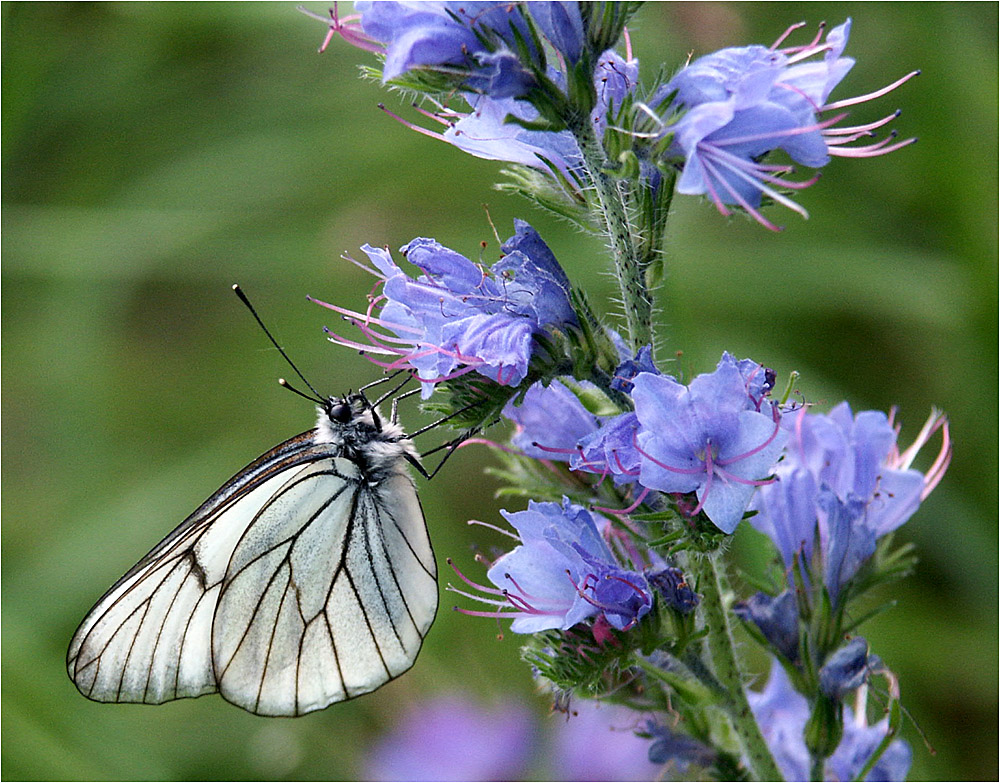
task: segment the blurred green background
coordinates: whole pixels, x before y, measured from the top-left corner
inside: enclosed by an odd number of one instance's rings
[[[370,279],[338,257],[366,242],[396,246],[425,235],[475,257],[481,240],[493,240],[483,204],[504,236],[519,215],[539,228],[575,282],[604,304],[612,294],[599,242],[490,189],[499,167],[413,133],[379,112],[377,102],[408,111],[376,85],[355,78],[368,56],[339,41],[317,56],[324,26],[280,4],[3,4],[3,427],[2,665],[3,777],[10,779],[351,778],[362,770],[354,748],[368,746],[405,703],[449,689],[467,689],[485,700],[528,699],[543,713],[512,633],[497,642],[497,625],[449,612],[453,596],[442,592],[442,611],[414,670],[375,694],[296,720],[257,719],[213,696],[154,707],[95,705],[79,695],[64,673],[65,647],[78,622],[101,592],[232,473],[260,452],[311,425],[312,409],[273,382],[288,371],[228,288],[239,280],[315,386],[334,394],[376,377],[375,367],[322,339],[332,314],[306,302],[305,296],[362,303]],[[644,7],[631,30],[645,75],[723,46],[771,42],[790,22],[855,19],[848,53],[859,62],[833,98],[866,93],[917,67],[924,75],[853,116],[867,122],[900,106],[899,133],[921,137],[916,146],[871,162],[835,160],[800,198],[811,220],[771,208],[768,215],[788,228],[777,236],[744,219],[727,220],[698,199],[678,198],[668,240],[671,273],[661,294],[662,356],[684,351],[680,366],[688,373],[710,370],[724,349],[803,376],[797,385],[810,400],[830,406],[846,397],[856,409],[898,406],[907,444],[935,403],[950,412],[956,455],[946,480],[900,534],[920,547],[919,572],[893,593],[900,605],[862,629],[901,681],[904,702],[939,752],[929,754],[911,725],[904,732],[915,750],[911,779],[993,779],[997,773],[996,293],[997,289],[997,6],[993,4],[653,4]],[[472,549],[503,544],[466,519],[497,519],[486,451],[469,447],[421,492],[442,573],[449,555],[477,574]],[[746,535],[740,551],[750,557],[758,543]]]

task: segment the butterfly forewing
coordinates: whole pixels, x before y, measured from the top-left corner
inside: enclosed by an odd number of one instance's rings
[[[98,701],[156,703],[218,691],[231,702],[262,715],[299,715],[376,688],[411,667],[437,609],[436,570],[416,491],[401,458],[381,464],[378,479],[374,481],[329,443],[316,443],[314,431],[286,441],[243,469],[111,588],[86,617],[71,642],[67,660],[69,674],[83,694]]]

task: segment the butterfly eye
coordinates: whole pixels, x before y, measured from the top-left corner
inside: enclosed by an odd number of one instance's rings
[[[349,404],[343,402],[339,402],[332,405],[328,410],[328,414],[331,419],[345,425],[350,422],[353,417],[353,411]]]

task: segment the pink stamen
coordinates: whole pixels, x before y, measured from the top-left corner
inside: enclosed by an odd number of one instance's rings
[[[483,438],[468,438],[456,446],[456,449],[466,447],[472,445],[485,445],[502,451],[509,454],[522,454],[523,452],[513,449],[495,441]]]
[[[440,115],[425,109],[415,103],[411,104],[412,108],[425,117],[433,121],[435,121],[446,126],[451,127],[453,123],[445,119]]]
[[[865,125],[840,128],[827,128],[824,132],[824,136],[846,135],[858,132],[868,132],[873,131],[891,122],[902,114],[900,109],[879,120],[874,121]],[[833,142],[827,140],[828,144]]]
[[[643,602],[647,604],[649,603],[649,598],[640,588],[624,578],[611,574],[606,574],[605,579],[618,581],[626,585],[632,589],[643,598]]]
[[[513,595],[506,591],[505,592],[505,596],[512,606],[518,610],[527,614],[549,614],[530,605],[520,597]]]
[[[406,352],[399,350],[394,350],[386,348],[382,348],[369,344],[364,344],[349,340],[327,329],[326,333],[330,341],[336,344],[366,353],[373,353],[383,355],[394,355],[405,354]]]
[[[799,46],[787,48],[781,51],[786,54],[790,54],[808,52],[807,56],[829,49],[828,45],[820,45],[820,41],[825,30],[826,26],[826,22],[821,22],[818,26],[816,34],[810,43]],[[795,29],[805,25],[804,22],[792,27]]]
[[[544,446],[533,440],[531,445],[545,452],[549,453],[571,455],[576,454],[580,451],[579,448],[560,448]]]
[[[497,600],[485,598],[481,596],[473,594],[455,587],[454,585],[448,584],[446,590],[478,602],[503,608],[508,608],[510,603],[506,600]]]
[[[475,370],[476,368],[472,366],[466,366],[449,374],[432,378],[420,378],[421,382],[426,383],[438,383],[450,380],[464,375]]]
[[[446,562],[460,579],[465,583],[474,589],[490,594],[499,595],[504,595],[504,591],[479,584],[472,581],[456,566],[450,557],[445,560]]]
[[[383,104],[379,102],[378,108],[385,113],[409,129],[433,139],[445,141],[444,137],[440,134],[406,120],[390,110]]]
[[[828,151],[831,156],[841,157],[858,158],[875,157],[888,154],[916,142],[917,138],[913,137],[889,146],[883,146],[892,139],[885,140],[876,144],[866,147],[842,148],[837,147],[828,148]]]
[[[492,618],[499,618],[516,617],[518,612],[507,611],[507,612],[502,611],[490,612],[471,610],[456,606],[453,609],[453,610],[464,615],[469,616]]]
[[[641,493],[632,505],[624,509],[614,509],[598,506],[593,506],[594,509],[604,512],[611,513],[617,516],[625,515],[630,513],[640,506],[649,493],[649,489],[644,487]]]
[[[710,155],[703,155],[703,164],[710,175],[721,182],[731,197],[749,214],[759,223],[768,229],[777,232],[783,229],[767,220],[759,210],[748,203],[745,198],[728,183],[715,166]],[[722,214],[727,216],[731,213],[725,207],[721,199],[710,186],[717,207]],[[757,187],[758,183],[755,179],[743,176]]]
[[[781,44],[781,43],[785,41],[791,33],[805,26],[806,22],[805,21],[793,24],[787,28],[771,46],[770,49],[775,52]]]
[[[889,85],[873,92],[860,96],[843,100],[828,104],[822,108],[825,111],[834,110],[861,103],[878,98],[892,91],[922,72],[919,70],[915,70],[907,74]]]
[[[775,427],[771,434],[763,443],[747,452],[730,458],[717,460],[717,464],[722,465],[729,465],[735,462],[743,460],[752,456],[758,453],[772,443],[776,437],[780,429],[780,420],[775,420]]]
[[[368,265],[368,262],[361,262],[346,254],[341,256],[341,258],[351,263],[360,269],[370,274],[383,280],[384,282],[385,278],[380,271]]]
[[[617,450],[613,448],[612,453],[620,473],[625,475],[634,476],[638,476],[641,471],[637,469],[638,470],[631,471],[625,468],[621,461]]]
[[[358,48],[377,53],[385,53],[385,47],[378,41],[364,34],[360,24],[361,14],[353,14],[342,18],[338,17],[337,2],[329,11],[329,19],[314,13],[300,6],[297,10],[328,25],[329,29],[327,34],[318,51],[322,53],[326,50],[334,35],[338,34],[348,43]]]
[[[513,539],[520,543],[521,539],[515,534],[496,525],[479,520],[468,520],[467,525],[476,525],[485,527]]]
[[[651,455],[645,452],[638,444],[636,435],[633,433],[633,444],[638,452],[656,465],[668,471],[684,475],[695,475],[706,471],[706,464],[702,464],[694,468],[677,468],[666,464],[659,461]]]
[[[760,140],[767,140],[778,136],[789,137],[811,133],[817,130],[821,130],[834,124],[845,118],[847,114],[842,114],[835,117],[814,124],[783,131],[779,133],[768,133],[752,134],[740,137],[730,138],[712,142],[713,146],[721,148],[727,146],[737,145]],[[740,158],[736,158],[743,163],[748,163]]]

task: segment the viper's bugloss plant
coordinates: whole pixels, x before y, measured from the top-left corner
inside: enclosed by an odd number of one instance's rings
[[[848,111],[903,85],[915,71],[866,96],[831,99],[855,64],[846,54],[851,20],[798,44],[795,25],[770,46],[733,47],[692,59],[674,70],[641,71],[625,29],[640,3],[452,3],[358,2],[352,15],[332,10],[325,47],[335,35],[377,56],[366,72],[407,97],[409,107],[384,111],[420,133],[505,166],[502,188],[606,238],[623,317],[595,309],[573,281],[575,269],[522,220],[494,259],[476,261],[429,238],[416,238],[398,251],[417,275],[401,267],[388,247],[363,246],[374,281],[367,300],[322,304],[343,316],[356,333],[328,332],[331,342],[360,351],[387,370],[409,372],[420,381],[425,404],[471,434],[505,421],[511,426],[464,442],[491,445],[503,496],[520,505],[502,512],[511,547],[475,564],[451,561],[459,613],[509,622],[533,677],[561,711],[589,702],[612,703],[630,715],[650,761],[683,774],[727,779],[899,779],[907,773],[912,751],[898,736],[903,720],[900,683],[858,628],[872,615],[870,591],[908,574],[916,561],[910,546],[894,546],[891,533],[910,518],[946,472],[952,450],[946,418],[935,410],[910,447],[899,451],[896,412],[853,411],[845,401],[824,413],[809,398],[793,400],[766,364],[725,354],[714,369],[687,378],[655,351],[654,290],[669,262],[663,247],[674,194],[705,196],[722,214],[741,212],[768,229],[778,228],[767,215],[774,204],[807,214],[789,195],[815,183],[817,176],[792,177],[796,165],[819,170],[833,157],[864,158],[893,152],[915,141],[875,136],[900,113],[845,123]],[[732,534],[749,523],[774,544],[776,577],[756,591],[732,587],[727,551]],[[774,661],[764,690],[746,689],[750,670],[732,634],[738,624]],[[939,434],[940,452],[923,473],[912,467],[918,451]]]

